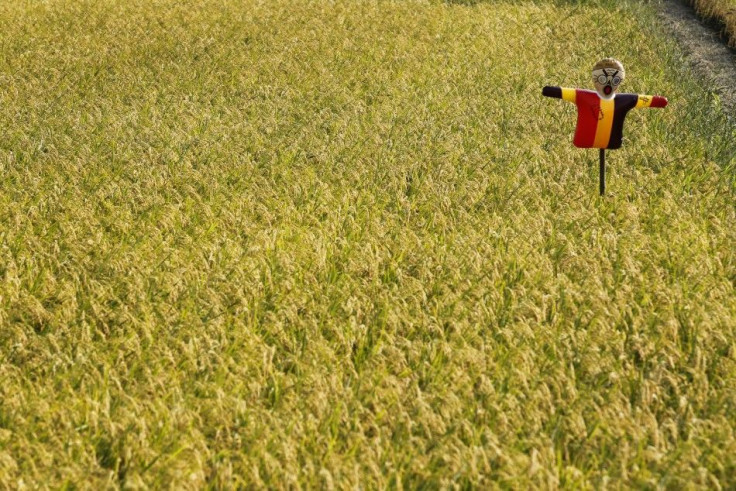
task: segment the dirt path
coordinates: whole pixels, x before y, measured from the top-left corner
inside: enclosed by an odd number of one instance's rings
[[[658,3],[656,7],[664,24],[673,34],[685,51],[695,71],[709,83],[719,95],[729,113],[736,118],[736,50],[728,48],[726,44],[719,36],[717,31],[701,22],[693,9],[682,0],[667,0]]]

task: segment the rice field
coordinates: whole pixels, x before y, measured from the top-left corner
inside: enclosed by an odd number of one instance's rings
[[[661,27],[649,3],[630,1],[502,1],[154,0],[0,1],[0,465],[0,488],[116,489],[121,488],[621,488],[732,488],[736,476],[736,131],[715,94],[691,73],[682,52]],[[668,97],[666,109],[634,109],[627,118],[622,149],[608,152],[607,195],[598,196],[598,151],[573,148],[576,107],[541,95],[543,85],[589,88],[592,64],[613,55],[627,67],[623,91]]]
[[[702,17],[712,21],[721,26],[730,46],[736,48],[736,0],[690,0],[689,2]]]

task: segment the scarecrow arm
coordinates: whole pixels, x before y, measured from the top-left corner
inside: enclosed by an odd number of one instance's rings
[[[543,96],[558,98],[562,99],[566,101],[576,103],[576,89],[549,86],[545,86],[542,92]]]
[[[645,107],[661,108],[666,107],[669,101],[664,97],[660,96],[638,95],[637,103],[635,108],[647,108]]]

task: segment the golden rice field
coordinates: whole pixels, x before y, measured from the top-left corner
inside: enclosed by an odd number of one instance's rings
[[[692,74],[680,48],[667,36],[649,2],[602,0],[557,1],[223,0],[0,1],[0,476],[0,489],[235,488],[734,488],[736,481],[736,131],[714,93]],[[598,196],[598,153],[573,147],[575,106],[540,96],[543,85],[591,88],[590,68],[605,55],[625,63],[627,92],[667,96],[667,108],[633,110],[626,120],[624,148],[608,152],[608,194]]]
[[[706,19],[714,21],[723,28],[723,31],[731,47],[736,47],[736,0],[689,0],[689,2],[701,16]]]

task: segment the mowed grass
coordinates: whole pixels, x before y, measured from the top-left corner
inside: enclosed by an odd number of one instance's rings
[[[272,0],[75,2],[2,2],[0,16],[0,487],[348,487],[555,486],[733,487],[736,483],[736,134],[715,97],[701,87],[647,5],[636,2],[428,2]],[[620,58],[628,71],[624,91],[669,97],[669,107],[630,112],[623,149],[609,152],[608,195],[598,197],[597,151],[573,148],[574,105],[540,96],[544,84],[590,88],[591,65],[606,55]]]
[[[690,3],[700,15],[709,20],[714,20],[723,26],[723,29],[729,44],[732,47],[736,47],[736,0],[690,0]]]

